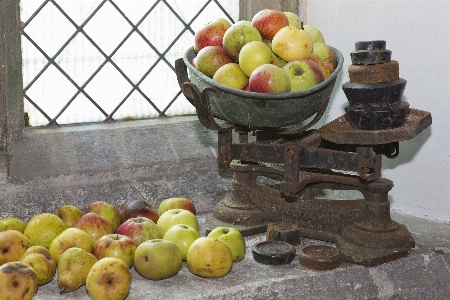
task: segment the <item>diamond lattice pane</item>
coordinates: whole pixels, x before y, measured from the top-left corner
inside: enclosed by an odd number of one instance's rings
[[[107,63],[85,88],[86,91],[100,107],[108,113],[108,114],[112,112],[116,107],[124,98],[128,94],[132,87],[124,78],[110,63]]]
[[[27,92],[27,95],[48,115],[52,118],[54,118],[64,106],[72,97],[76,93],[77,89],[73,85],[56,67],[52,65],[44,72],[30,88]],[[35,108],[28,111],[31,119],[34,120],[31,116],[36,109]]]
[[[25,29],[25,33],[33,39],[38,46],[50,57],[53,57],[76,30],[75,28],[59,10],[54,5],[49,3],[37,15],[28,25]]]
[[[86,32],[91,38],[103,51],[106,55],[110,55],[119,44],[130,32],[132,28],[114,7],[108,1],[87,24],[84,28]]]
[[[55,62],[81,87],[88,79],[99,67],[105,60],[104,56],[99,52],[85,36],[79,33],[61,53],[56,57]]]
[[[177,19],[166,5],[160,2],[142,23],[138,28],[143,34],[153,45],[162,54],[176,38],[179,34],[184,28],[184,25]]]
[[[143,39],[137,33],[133,33],[127,41],[115,54],[112,59],[124,72],[133,82],[133,83],[137,83],[151,67],[159,57]]]

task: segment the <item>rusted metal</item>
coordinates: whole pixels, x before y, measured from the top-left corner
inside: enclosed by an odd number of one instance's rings
[[[302,247],[299,251],[299,258],[300,264],[304,267],[308,269],[317,270],[331,270],[339,267],[341,263],[342,255],[339,250],[335,247],[328,245],[310,245]]]
[[[297,245],[301,243],[302,239],[301,239],[299,226],[296,224],[289,224],[282,222],[276,223],[269,223],[266,234],[266,241],[280,241],[288,243],[292,245]]]
[[[393,60],[388,63],[379,64],[363,65],[353,65],[353,64],[348,67],[349,78],[351,83],[364,84],[369,84],[385,82],[394,81],[399,79],[399,65],[398,61]]]

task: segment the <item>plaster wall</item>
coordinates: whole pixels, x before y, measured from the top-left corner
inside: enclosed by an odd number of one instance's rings
[[[403,99],[410,103],[410,107],[431,112],[433,124],[413,139],[400,142],[400,155],[394,160],[384,158],[382,176],[394,181],[394,188],[390,193],[391,209],[411,215],[441,221],[449,222],[450,208],[449,196],[450,190],[450,141],[449,137],[450,77],[446,63],[450,41],[450,0],[434,1],[346,1],[308,0],[307,5],[307,19],[305,23],[319,28],[325,36],[326,43],[333,46],[341,51],[345,60],[341,75],[338,79],[326,116],[321,120],[321,124],[331,121],[345,113],[344,109],[348,102],[340,86],[349,80],[347,68],[351,63],[350,54],[354,49],[355,41],[386,40],[387,48],[392,51],[392,58],[400,63],[400,77],[407,81]]]

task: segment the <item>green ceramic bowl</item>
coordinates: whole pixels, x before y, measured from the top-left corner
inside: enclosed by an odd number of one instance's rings
[[[203,74],[194,67],[191,63],[196,54],[192,47],[186,51],[183,59],[184,63],[187,67],[190,80],[201,91],[208,86],[213,86],[221,92],[219,96],[214,95],[210,92],[210,103],[213,113],[217,118],[225,120],[232,124],[237,125],[247,126],[251,128],[262,128],[266,127],[273,128],[285,127],[298,124],[317,113],[320,105],[325,98],[331,95],[338,75],[342,68],[344,58],[339,50],[333,48],[338,60],[338,64],[335,70],[326,80],[315,86],[307,90],[291,93],[271,94],[257,93],[234,89],[218,83]]]

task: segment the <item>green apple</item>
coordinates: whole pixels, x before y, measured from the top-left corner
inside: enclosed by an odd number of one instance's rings
[[[212,78],[217,70],[222,66],[228,63],[230,63],[234,61],[228,56],[223,48],[219,46],[208,46],[203,48],[202,48],[194,59],[193,62],[197,70],[198,70],[205,75]]]
[[[217,82],[226,86],[236,89],[243,89],[248,83],[249,78],[245,75],[240,67],[238,63],[228,63],[219,68],[214,75],[212,79]]]
[[[24,235],[28,238],[32,246],[36,245],[40,245],[45,247],[48,249],[53,239],[57,237],[60,233],[67,229],[67,225],[56,215],[51,213],[42,213],[32,217],[28,222],[26,227],[24,231]]]
[[[121,300],[126,298],[129,292],[131,284],[132,276],[131,272],[126,264],[121,259],[113,257],[106,257],[97,261],[90,269],[86,279],[86,288],[89,295],[94,299],[114,299]]]
[[[176,244],[170,241],[162,239],[152,239],[154,240],[149,240],[142,243],[137,247],[134,256],[134,267],[137,273],[148,279],[155,280],[159,280],[171,277],[177,274],[181,270],[182,264],[182,256],[181,251]]]
[[[310,25],[304,25],[303,28],[309,35],[311,38],[313,43],[325,43],[325,40],[323,35],[321,31],[315,27],[314,27]]]
[[[275,35],[272,40],[272,49],[274,53],[284,60],[288,62],[295,60],[303,59],[307,59],[311,53],[313,44],[311,38],[307,32],[301,29],[296,28],[292,26],[286,26],[278,31]]]
[[[125,235],[115,234],[107,234],[98,239],[94,246],[93,251],[94,256],[98,259],[101,259],[105,257],[116,257],[124,261],[129,268],[133,267],[134,254],[136,247],[133,239]]]
[[[252,41],[262,41],[262,37],[258,30],[252,26],[251,21],[241,20],[232,25],[225,33],[223,39],[223,47],[225,50],[227,55],[234,61],[238,61],[240,51],[243,46],[248,43]]]
[[[87,252],[91,253],[93,249],[93,243],[92,236],[88,233],[81,229],[72,227],[65,230],[52,241],[49,247],[50,253],[58,264],[61,256],[67,249],[75,247],[81,248]]]
[[[75,222],[77,220],[83,215],[83,213],[80,208],[74,205],[63,205],[54,213],[68,226],[66,227],[71,227]]]
[[[168,210],[171,209],[179,208],[184,209],[191,211],[195,216],[196,214],[196,209],[192,201],[187,198],[181,197],[173,197],[171,198],[167,198],[162,201],[158,207],[158,217],[163,213]]]
[[[192,243],[188,251],[187,258],[187,264],[189,271],[198,276],[212,278],[217,278],[225,276],[231,270],[233,263],[233,257],[230,249],[226,243],[217,238],[200,237]]]
[[[282,69],[289,75],[291,86],[291,92],[295,92],[305,90],[310,88],[316,85],[324,80],[324,76],[322,70],[313,62],[309,60],[297,60],[287,63]]]
[[[22,233],[16,230],[8,230],[0,232],[0,265],[5,263],[19,260],[22,254],[31,246],[28,238]]]
[[[180,224],[176,224],[169,229],[164,235],[163,239],[170,241],[174,243],[178,246],[182,254],[182,258],[185,262],[187,259],[187,253],[190,246],[196,239],[200,238],[199,231],[194,228],[188,225]]]
[[[250,77],[251,73],[258,67],[264,64],[270,64],[272,56],[272,51],[264,42],[260,41],[253,41],[244,45],[239,53],[239,65],[243,72],[247,77]]]
[[[108,234],[114,233],[113,225],[109,221],[97,214],[92,212],[90,212],[85,214],[74,223],[72,227],[80,229],[91,235],[93,244],[102,236]]]
[[[87,276],[92,266],[98,261],[96,257],[91,253],[87,252],[82,249],[77,247],[73,247],[68,249],[61,255],[60,260],[57,266],[58,284],[59,289],[61,293],[68,293],[73,291],[86,284]]]
[[[93,212],[101,216],[107,220],[112,224],[113,228],[113,232],[115,232],[120,225],[121,223],[121,213],[117,206],[114,205],[114,204],[103,201],[95,201],[88,206],[85,213]]]
[[[198,221],[195,215],[191,212],[187,210],[183,209],[172,209],[165,212],[160,216],[158,220],[157,225],[162,236],[164,236],[167,231],[174,225],[179,224],[189,225],[198,231]]]
[[[288,74],[281,68],[273,64],[265,64],[255,69],[249,79],[249,89],[251,92],[266,93],[285,93],[291,91],[290,80]]]
[[[298,29],[303,29],[302,26],[303,28],[302,22],[297,14],[290,12],[284,12],[284,13],[287,17],[289,22],[289,26],[292,26]]]
[[[57,264],[47,248],[37,245],[29,248],[22,254],[19,260],[24,263],[30,266],[33,270],[37,276],[38,280],[38,285],[42,285],[47,283],[52,280],[56,273]]]
[[[9,217],[9,218],[0,219],[0,232],[8,230],[16,230],[22,233],[23,233],[27,223],[24,221],[18,218],[13,217]]]
[[[0,265],[0,299],[10,299],[31,300],[35,295],[38,289],[38,280],[36,275],[32,268],[26,264],[22,262],[18,261],[13,261],[15,262],[10,262]]]
[[[244,258],[246,251],[246,245],[245,240],[240,231],[235,228],[223,227],[217,227],[210,232],[206,237],[217,238],[221,240],[227,244],[231,251],[234,262],[239,262]]]
[[[287,63],[287,62],[282,59],[272,51],[271,59],[270,63],[275,65],[281,68],[282,67]],[[268,39],[263,39],[263,41],[271,50],[272,48],[272,41]]]
[[[322,60],[324,59],[329,60],[335,70],[336,66],[337,68],[337,57],[332,47],[324,43],[315,43],[313,44],[312,53],[313,53],[319,56]]]

